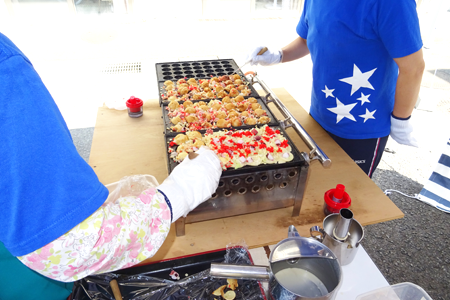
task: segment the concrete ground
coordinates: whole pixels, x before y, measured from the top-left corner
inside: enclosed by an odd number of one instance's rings
[[[244,62],[245,54],[255,45],[266,45],[272,47],[284,46],[296,37],[295,28],[299,16],[279,18],[248,18],[212,20],[179,18],[163,19],[127,16],[117,17],[66,17],[58,19],[9,17],[0,14],[0,31],[11,38],[31,60],[56,101],[70,129],[75,143],[81,155],[88,161],[97,109],[103,103],[126,98],[133,95],[147,100],[158,97],[154,64],[158,62],[184,60],[199,60],[219,58],[234,58],[238,64]],[[382,190],[394,189],[409,195],[418,194],[433,170],[445,144],[450,137],[450,39],[446,31],[450,24],[450,0],[424,1],[419,8],[422,33],[425,44],[424,52],[426,68],[421,87],[420,100],[412,118],[420,147],[416,148],[400,145],[391,139],[373,179]],[[405,218],[366,227],[366,235],[363,245],[390,284],[409,282],[422,286],[433,299],[450,299],[450,243],[448,225],[450,216],[416,200],[393,192],[389,197],[405,214]],[[285,87],[305,109],[309,109],[309,95],[311,83],[311,62],[306,58],[299,61],[272,67],[255,69],[270,87]],[[130,74],[105,72],[116,65],[125,63],[141,64],[142,73]]]

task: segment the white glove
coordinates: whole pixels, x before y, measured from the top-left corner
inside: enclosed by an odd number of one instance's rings
[[[391,130],[390,135],[397,143],[411,146],[418,147],[418,143],[414,136],[412,135],[413,127],[410,121],[410,119],[404,120],[399,119],[395,118],[391,115]]]
[[[172,208],[173,222],[182,216],[186,216],[191,211],[204,201],[208,200],[217,189],[222,170],[219,159],[215,153],[207,147],[203,146],[195,153],[199,154],[196,158],[192,159],[186,157],[179,165],[174,168],[172,172],[157,189],[163,192],[167,197],[171,204]]]
[[[264,47],[265,46],[261,46],[254,48],[247,56],[246,61],[249,61],[252,66],[260,64],[261,65],[265,66],[274,65],[280,63],[282,58],[282,51],[280,50],[274,50],[269,48],[266,52],[261,55],[257,55]]]

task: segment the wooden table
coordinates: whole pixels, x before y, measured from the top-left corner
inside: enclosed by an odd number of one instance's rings
[[[314,225],[322,225],[324,193],[338,184],[344,184],[352,200],[351,209],[356,219],[363,225],[367,225],[400,218],[405,216],[394,204],[309,115],[285,89],[276,87],[273,91],[332,161],[332,168],[324,169],[319,162],[313,161],[309,169],[309,175],[301,213],[299,217],[291,217],[292,208],[287,208],[190,224],[186,224],[186,236],[176,237],[174,223],[165,242],[155,256],[144,262],[155,261],[223,248],[228,244],[245,241],[249,248],[254,248],[274,244],[287,237],[287,227],[294,224],[302,236],[309,236],[309,228]],[[158,100],[145,101],[143,117],[134,119],[129,117],[126,111],[111,110],[106,107],[99,108],[92,144],[89,163],[93,168],[102,183],[107,184],[118,181],[125,176],[137,174],[149,174],[155,176],[160,183],[168,176],[165,141],[163,137],[164,128],[161,109]],[[309,152],[307,147],[293,129],[288,129],[287,132],[300,151]],[[270,104],[272,111],[279,117],[281,116],[275,107]]]

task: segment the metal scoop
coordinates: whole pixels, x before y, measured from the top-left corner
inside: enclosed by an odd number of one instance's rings
[[[249,63],[250,63],[251,59],[250,59],[248,60],[244,63],[244,64],[237,68],[232,71],[229,75],[235,74],[238,70],[240,70],[246,65]],[[261,49],[257,54],[257,55],[261,55],[265,53],[268,49],[269,48],[265,47]]]

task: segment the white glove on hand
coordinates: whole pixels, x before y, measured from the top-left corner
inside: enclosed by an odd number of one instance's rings
[[[215,153],[207,147],[203,146],[196,152],[199,155],[193,159],[187,157],[180,163],[157,189],[163,192],[167,197],[171,204],[172,208],[173,222],[182,216],[186,216],[191,211],[204,201],[208,200],[217,189],[222,170],[219,159]]]
[[[280,63],[282,58],[282,51],[280,50],[273,50],[269,48],[266,52],[261,55],[257,55],[264,47],[265,46],[261,46],[254,48],[247,56],[246,61],[249,61],[252,66],[260,64],[260,65],[265,66],[274,65]]]
[[[398,119],[394,117],[391,114],[391,130],[390,135],[397,143],[411,146],[418,147],[418,143],[414,136],[412,135],[413,127],[411,123],[410,124],[410,119],[404,120]]]

